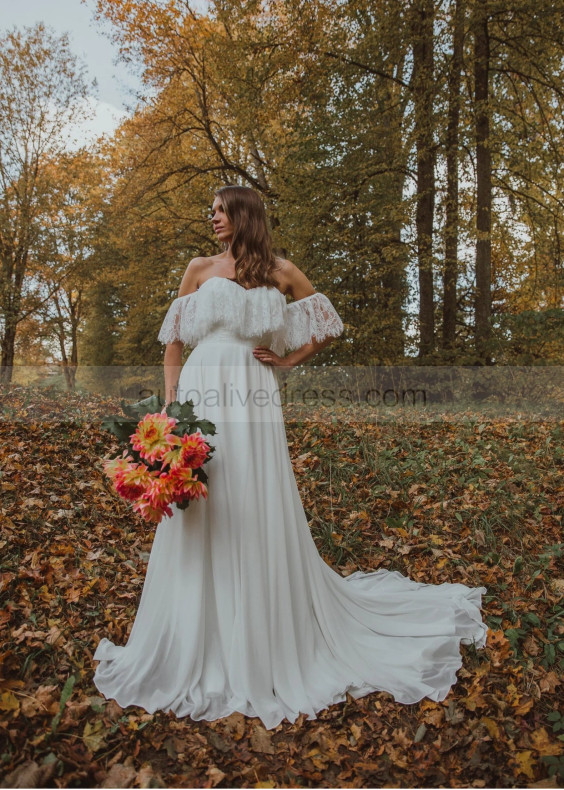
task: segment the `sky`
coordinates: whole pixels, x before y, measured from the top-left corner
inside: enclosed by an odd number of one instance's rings
[[[78,145],[85,145],[93,141],[102,134],[111,134],[137,103],[136,96],[141,90],[140,78],[131,67],[118,61],[119,50],[116,44],[112,43],[107,33],[109,26],[94,21],[95,0],[88,0],[84,3],[79,0],[0,0],[0,29],[2,34],[15,26],[20,29],[42,21],[58,34],[68,33],[72,52],[87,66],[89,85],[96,78],[97,88],[90,91],[89,103],[93,111],[93,118],[72,129]],[[194,7],[204,11],[205,0],[200,0]]]

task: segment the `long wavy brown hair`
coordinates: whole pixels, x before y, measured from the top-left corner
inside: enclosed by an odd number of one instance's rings
[[[274,253],[271,233],[264,204],[258,193],[250,187],[235,185],[228,185],[218,189],[213,194],[221,200],[225,212],[233,227],[233,236],[231,242],[231,251],[235,260],[235,280],[244,287],[277,286],[277,281],[272,273],[278,268],[278,260]]]

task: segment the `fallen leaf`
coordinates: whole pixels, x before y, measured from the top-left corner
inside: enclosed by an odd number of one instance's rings
[[[533,635],[529,634],[529,636],[525,640],[523,644],[523,648],[529,655],[533,656],[537,656],[541,651],[540,647],[535,639]]]
[[[211,782],[214,787],[225,778],[226,774],[214,765],[208,767],[206,773],[209,777]]]
[[[19,766],[2,780],[2,787],[9,788],[40,788],[48,786],[49,783],[55,772],[56,766],[56,762],[39,765],[34,761],[27,761]]]
[[[514,758],[518,768],[518,773],[524,773],[528,778],[533,779],[534,777],[533,764],[532,751],[526,750],[516,753]]]
[[[479,722],[484,725],[492,739],[500,739],[500,731],[497,723],[492,719],[488,717],[483,717]]]
[[[271,734],[261,725],[255,724],[250,741],[252,750],[258,752],[270,754],[275,754],[275,749],[271,742]]]
[[[102,721],[98,720],[92,724],[89,722],[86,723],[83,731],[83,740],[85,745],[90,751],[95,752],[97,751],[105,745],[106,730]]]
[[[554,671],[550,671],[539,681],[539,685],[541,692],[553,694],[556,689],[561,682],[561,681]]]
[[[444,710],[441,708],[437,708],[439,709],[430,710],[425,713],[423,717],[423,720],[425,724],[435,727],[439,727],[442,723],[444,719]]]
[[[522,716],[529,712],[533,708],[534,702],[533,698],[528,698],[524,696],[519,703],[514,706],[513,715],[518,716]]]
[[[14,711],[18,711],[20,707],[20,703],[17,697],[11,691],[5,691],[0,696],[0,711],[7,712]]]
[[[414,743],[418,743],[422,740],[425,735],[427,731],[427,728],[424,723],[421,723],[418,728],[415,734],[413,741]]]
[[[58,641],[62,634],[61,629],[56,626],[52,626],[46,638],[46,643],[53,645]]]
[[[530,735],[531,744],[536,751],[538,751],[541,756],[557,756],[561,754],[564,748],[557,742],[551,740],[546,729],[542,726],[541,728],[533,731]]]
[[[223,720],[225,728],[234,740],[238,741],[242,738],[245,732],[245,717],[240,712],[234,712]]]
[[[362,736],[362,728],[356,724],[354,724],[354,723],[350,725],[350,730],[356,741],[358,742]]]
[[[120,763],[115,763],[110,769],[105,778],[100,786],[103,788],[126,788],[130,787],[136,777],[136,772],[134,768]]]
[[[142,765],[136,776],[135,785],[141,788],[149,788],[164,787],[162,780],[159,774],[155,774],[153,768],[150,763],[147,762]]]

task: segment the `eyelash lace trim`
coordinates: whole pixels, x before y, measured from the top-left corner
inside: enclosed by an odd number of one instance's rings
[[[294,350],[309,342],[314,338],[318,341],[322,341],[329,337],[338,337],[343,331],[343,324],[338,314],[330,301],[324,294],[317,292],[310,296],[291,303],[287,306],[284,339],[285,350]]]
[[[168,309],[158,334],[158,340],[164,344],[180,341],[192,348],[214,328],[220,326],[242,338],[267,338],[266,342],[280,356],[289,350],[294,350],[314,339],[321,341],[329,337],[337,337],[343,332],[343,323],[330,301],[324,294],[318,292],[286,305],[284,296],[275,289],[256,288],[247,290],[238,285],[217,277],[206,281],[196,292],[175,298]]]

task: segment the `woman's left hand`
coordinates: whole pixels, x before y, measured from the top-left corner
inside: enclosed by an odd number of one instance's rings
[[[290,367],[289,363],[283,358],[274,353],[269,347],[258,346],[253,349],[254,357],[265,364],[280,367]]]

